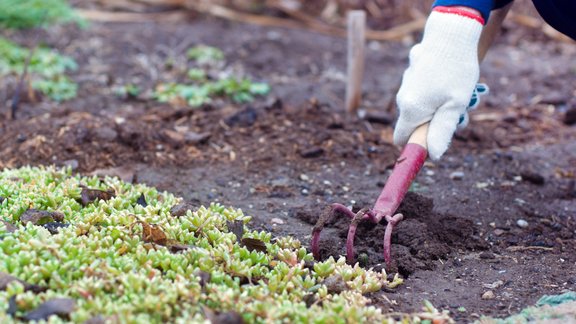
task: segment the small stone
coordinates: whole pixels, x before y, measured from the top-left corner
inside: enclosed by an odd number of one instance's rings
[[[528,223],[526,220],[520,219],[516,221],[516,223],[518,227],[523,228],[527,228],[529,224]]]
[[[493,291],[489,290],[483,293],[481,298],[484,300],[490,300],[495,298],[495,295]]]
[[[464,177],[464,172],[460,171],[455,171],[451,173],[449,177],[453,180],[462,180]]]
[[[301,192],[301,194],[305,196],[309,195],[309,190],[307,189],[302,189]]]
[[[285,223],[284,220],[283,220],[279,218],[272,218],[271,221],[272,225],[273,224],[283,225]]]
[[[308,181],[310,180],[309,176],[305,174],[302,174],[299,176],[300,180],[304,181]]]
[[[68,167],[72,170],[74,171],[75,170],[79,167],[79,163],[78,160],[74,159],[70,159],[72,160],[67,160],[62,162],[62,164],[64,167]]]
[[[505,233],[505,231],[501,229],[495,229],[494,231],[494,235],[499,236],[500,236]]]

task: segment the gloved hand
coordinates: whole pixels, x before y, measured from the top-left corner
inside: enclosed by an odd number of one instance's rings
[[[466,115],[466,109],[471,101],[470,97],[479,78],[478,44],[483,25],[478,20],[456,14],[433,11],[427,20],[422,41],[411,49],[409,58],[410,64],[403,76],[402,84],[397,95],[397,104],[399,111],[399,116],[394,133],[394,142],[398,145],[405,145],[413,131],[420,125],[430,121],[430,125],[427,138],[428,152],[432,159],[437,160],[444,154],[448,147],[459,122],[461,115]]]

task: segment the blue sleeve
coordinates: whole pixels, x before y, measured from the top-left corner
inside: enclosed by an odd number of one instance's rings
[[[436,0],[432,7],[441,6],[464,6],[469,7],[475,9],[479,11],[486,22],[488,21],[491,10],[499,8],[513,1],[514,0]]]
[[[536,8],[545,21],[557,30],[576,40],[576,1],[572,0],[532,0]]]

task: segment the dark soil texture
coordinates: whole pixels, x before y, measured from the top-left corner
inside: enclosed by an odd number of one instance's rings
[[[0,117],[0,167],[55,164],[72,166],[76,172],[118,175],[129,181],[142,182],[179,194],[195,206],[213,201],[240,208],[255,219],[252,225],[282,235],[293,235],[308,244],[313,225],[326,205],[336,202],[358,209],[372,206],[392,168],[400,149],[391,144],[395,111],[388,108],[406,63],[410,44],[368,42],[363,108],[370,118],[351,117],[344,113],[345,39],[296,30],[266,28],[200,17],[185,23],[93,23],[88,30],[66,27],[43,31],[42,41],[77,59],[80,67],[72,76],[80,85],[78,99],[58,104],[47,100],[22,103],[17,120],[8,119],[9,100],[17,81],[7,78],[0,82],[3,113]],[[447,309],[458,322],[470,322],[482,315],[504,317],[534,303],[540,296],[576,289],[576,128],[569,123],[570,111],[576,110],[576,45],[552,41],[530,30],[508,25],[483,64],[482,79],[492,88],[481,107],[472,113],[471,125],[457,135],[451,148],[440,162],[427,162],[399,210],[405,216],[393,235],[394,268],[407,280],[399,288],[373,295],[374,303],[388,310],[407,312],[419,311],[425,298],[439,309]],[[165,59],[183,57],[189,47],[201,43],[222,48],[229,64],[241,67],[249,76],[272,84],[272,95],[244,105],[222,102],[196,109],[159,104],[143,95],[133,99],[117,97],[111,88],[129,82],[150,90],[158,82],[177,78],[178,72],[164,67]],[[381,268],[384,224],[362,224],[357,232],[356,255],[367,255],[367,266]],[[343,255],[349,219],[339,218],[328,224],[321,237],[323,257]],[[494,299],[481,299],[489,289],[495,293]],[[11,35],[24,41],[29,35],[24,32]]]

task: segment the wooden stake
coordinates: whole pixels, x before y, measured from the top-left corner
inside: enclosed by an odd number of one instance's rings
[[[362,82],[364,70],[365,52],[365,37],[366,15],[363,10],[355,10],[349,12],[348,16],[347,29],[348,49],[347,62],[348,66],[347,71],[346,104],[346,111],[351,114],[355,114],[361,101]]]

